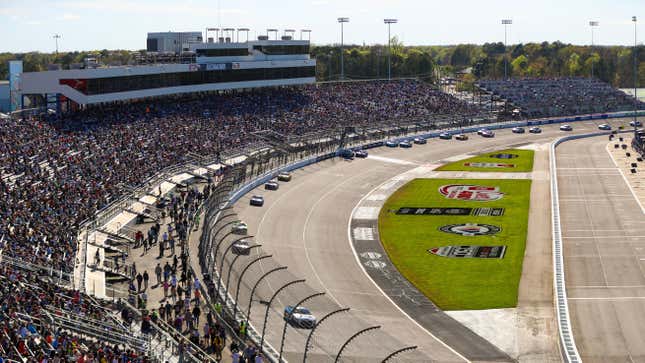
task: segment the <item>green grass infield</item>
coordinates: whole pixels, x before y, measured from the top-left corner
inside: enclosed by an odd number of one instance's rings
[[[531,180],[467,179],[414,179],[394,193],[386,202],[379,215],[379,232],[381,241],[390,258],[401,274],[443,310],[461,310],[507,308],[516,307],[526,240]],[[484,201],[449,199],[438,190],[445,185],[473,185],[497,187],[503,195],[501,199]],[[438,256],[427,251],[432,248],[446,246],[506,246],[504,258],[463,258]],[[499,232],[489,235],[465,235],[441,231],[441,227],[456,224],[482,224],[500,228]],[[453,215],[417,214],[409,215],[395,214],[399,209],[404,207],[423,208],[473,208],[469,215]],[[476,208],[505,208],[502,216],[488,216],[474,215]]]
[[[481,154],[474,157],[464,159],[444,165],[436,169],[438,171],[474,171],[497,172],[530,172],[533,168],[534,150],[512,149],[505,149]]]

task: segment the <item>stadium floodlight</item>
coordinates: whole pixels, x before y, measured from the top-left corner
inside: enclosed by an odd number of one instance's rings
[[[387,24],[388,30],[388,80],[392,79],[391,78],[391,37],[390,28],[391,24],[395,24],[398,23],[398,19],[386,18],[388,19],[384,19],[384,23]]]
[[[341,75],[340,77],[342,81],[345,78],[344,75],[344,23],[349,23],[349,18],[347,17],[340,17],[336,20],[340,23],[341,27],[341,47],[340,51],[341,67]]]
[[[301,29],[300,32],[300,40],[304,39],[303,38],[302,34],[305,33],[309,34],[308,35],[308,39],[306,39],[310,41],[310,38],[311,30],[307,29]]]
[[[58,53],[58,39],[62,38],[60,37],[62,36],[58,34],[54,34],[53,37],[55,40],[55,50],[57,56]]]
[[[295,32],[295,30],[293,29],[284,29],[284,36],[288,36],[290,32],[292,38],[293,40],[293,35]]]
[[[204,43],[208,42],[208,32],[215,32],[215,35],[214,39],[217,39],[219,34],[219,28],[206,28]]]
[[[633,112],[634,130],[634,139],[638,138],[637,131],[637,106],[638,102],[637,89],[637,79],[638,75],[637,60],[637,53],[636,55],[637,47],[637,17],[632,15],[632,21],[634,24],[634,45],[632,53],[633,53],[633,62],[634,84],[634,108]]]
[[[598,21],[589,21],[589,25],[591,29],[591,49],[592,53],[591,60],[591,78],[595,77],[594,76],[594,61],[593,57],[594,37],[594,28],[600,25]]]
[[[272,29],[267,29],[267,37],[269,37],[269,33],[274,33],[275,35],[275,39],[277,40],[278,29],[276,29],[270,28]]]
[[[239,32],[245,32],[246,34],[246,42],[248,42],[248,34],[250,30],[249,28],[238,28],[237,31],[237,39],[239,43]]]
[[[506,55],[507,47],[507,26],[511,25],[513,24],[512,19],[502,19],[500,24],[504,25],[504,48],[505,46],[504,53],[504,78],[506,79],[508,78],[508,74],[507,70],[508,66],[507,53]]]

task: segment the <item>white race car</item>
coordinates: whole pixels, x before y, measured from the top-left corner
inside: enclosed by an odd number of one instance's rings
[[[234,234],[242,235],[246,235],[248,230],[248,227],[246,223],[242,221],[237,221],[232,225],[231,232]]]
[[[284,310],[284,315],[283,319],[288,322],[293,326],[305,329],[313,329],[316,324],[316,318],[307,308],[299,306],[295,307],[291,306],[286,306]]]

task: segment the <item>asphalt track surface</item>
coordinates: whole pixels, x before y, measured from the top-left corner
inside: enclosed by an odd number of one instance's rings
[[[289,281],[306,278],[306,282],[293,285],[280,292],[269,310],[266,340],[279,351],[283,325],[282,315],[284,306],[295,303],[311,293],[326,292],[325,296],[312,299],[304,305],[310,308],[318,318],[338,308],[350,307],[352,311],[338,314],[326,321],[317,330],[309,351],[308,362],[331,362],[344,342],[359,330],[373,326],[382,326],[354,339],[343,352],[343,361],[360,362],[380,361],[391,352],[407,346],[416,345],[418,349],[401,355],[399,361],[428,362],[499,361],[498,351],[490,357],[482,356],[481,347],[462,341],[440,341],[412,320],[380,292],[359,266],[349,241],[347,227],[353,209],[364,195],[385,181],[420,165],[436,163],[443,159],[463,154],[488,151],[533,143],[544,143],[565,135],[597,131],[597,121],[573,122],[574,132],[560,132],[557,125],[543,126],[542,134],[512,134],[510,130],[496,130],[496,137],[488,139],[472,134],[467,142],[430,139],[427,145],[415,145],[412,149],[382,148],[369,150],[371,154],[382,158],[357,159],[349,162],[337,158],[319,163],[294,172],[292,182],[280,184],[280,190],[270,192],[259,188],[243,197],[236,205],[236,210],[249,227],[249,233],[263,247],[233,266],[230,290],[235,292],[239,273],[251,258],[261,254],[273,254],[271,258],[255,264],[247,272],[240,286],[239,306],[247,311],[251,288],[262,274],[279,265],[288,266],[288,270],[271,274],[258,285],[252,304],[251,322],[261,333],[266,306],[262,301],[268,301],[276,290]],[[291,362],[301,361],[308,330],[288,328],[284,356]],[[262,208],[248,206],[251,194],[262,194],[265,198],[265,204]],[[547,295],[552,294],[551,275],[545,272],[538,283],[546,287]],[[550,230],[548,215],[538,220],[544,226],[532,226],[544,230]],[[525,280],[534,283],[535,278],[523,278],[519,290],[531,290],[531,286],[523,286]],[[228,272],[228,263],[233,257],[229,254],[223,269],[224,277]],[[408,164],[388,161],[383,159],[407,160]],[[550,250],[550,240],[541,242],[549,245],[542,246]],[[615,125],[626,123],[614,120],[609,122]],[[460,346],[460,351],[453,350],[452,346]],[[552,301],[552,296],[547,296],[546,301]]]
[[[609,142],[606,136],[565,142],[556,148],[564,256],[568,301],[576,345],[584,362],[645,362],[645,236],[645,217],[606,149]]]

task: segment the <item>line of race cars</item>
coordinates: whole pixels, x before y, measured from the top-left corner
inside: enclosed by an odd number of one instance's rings
[[[316,318],[307,307],[299,306],[293,306],[289,305],[284,308],[283,319],[293,327],[304,329],[313,329],[317,322]],[[269,181],[264,184],[264,189],[268,191],[277,191],[279,188],[279,182],[290,182],[293,176],[287,172],[280,172],[275,178]],[[249,255],[251,247],[247,239],[242,238],[234,242],[232,249],[233,253],[239,255]],[[236,221],[232,226],[232,234],[246,235],[248,231],[248,225],[242,221]],[[261,195],[252,195],[249,201],[250,206],[261,207],[264,205],[264,197]],[[367,152],[365,150],[363,155],[358,157],[367,157]]]

